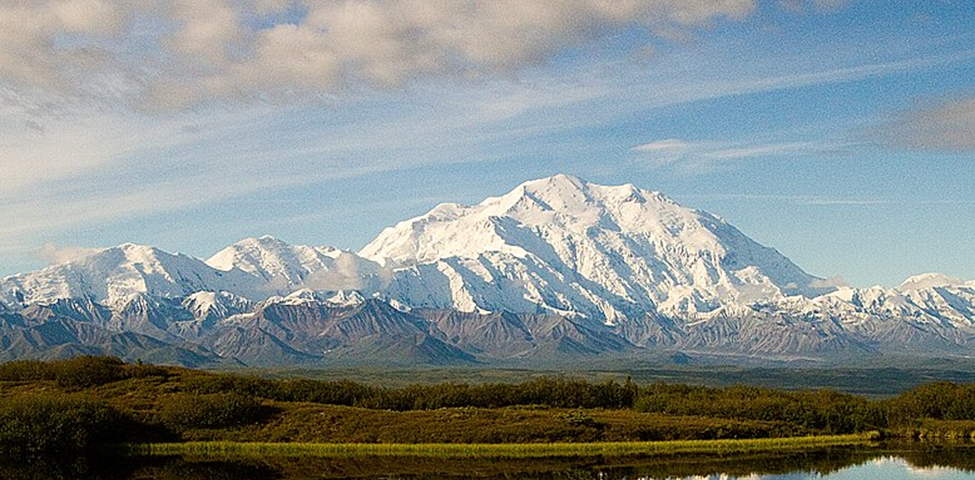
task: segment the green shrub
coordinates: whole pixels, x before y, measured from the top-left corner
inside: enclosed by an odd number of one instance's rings
[[[826,390],[790,392],[757,387],[737,386],[726,388],[712,388],[681,385],[656,384],[643,389],[635,403],[635,408],[640,411],[677,415],[690,415],[703,417],[782,422],[802,428],[830,433],[850,433],[886,427],[887,417],[883,409],[861,397]]]
[[[88,388],[114,382],[130,377],[132,372],[144,367],[127,366],[119,359],[115,357],[82,356],[71,359],[51,362],[33,361],[35,360],[17,361],[0,364],[0,381],[54,381],[60,386],[70,388]]]
[[[0,400],[0,452],[7,454],[44,454],[85,450],[99,443],[114,441],[123,430],[126,420],[124,416],[105,402],[74,397],[36,396],[23,396]]]
[[[218,393],[214,394],[181,394],[162,400],[159,414],[164,424],[178,431],[194,428],[220,428],[255,423],[265,419],[269,411],[252,397],[235,393]]]
[[[277,391],[273,399],[281,401],[298,402],[305,402],[335,405],[354,406],[366,399],[374,397],[380,393],[381,389],[346,380],[338,381],[321,381],[302,379],[279,381]]]
[[[53,380],[54,371],[51,363],[34,360],[24,360],[22,361],[14,361],[0,364],[0,381],[12,381],[21,382],[30,381]]]
[[[975,384],[958,384],[947,382],[934,382],[917,387],[886,403],[895,422],[906,423],[922,419],[948,420],[952,421],[975,420]]]
[[[575,427],[587,427],[596,428],[600,426],[589,414],[581,410],[578,410],[560,415],[560,419],[564,421],[567,425]]]
[[[130,378],[143,378],[154,377],[169,378],[175,375],[168,368],[164,367],[147,364],[126,364],[123,368],[124,376]]]
[[[244,396],[272,399],[276,399],[280,396],[279,389],[280,381],[276,381],[253,376],[245,376],[230,374],[212,374],[188,378],[185,383],[185,390],[193,393],[202,394],[231,393]]]
[[[125,379],[127,375],[123,363],[119,358],[111,357],[81,356],[73,359],[55,362],[51,364],[55,381],[59,386],[71,388],[88,388],[102,385]]]

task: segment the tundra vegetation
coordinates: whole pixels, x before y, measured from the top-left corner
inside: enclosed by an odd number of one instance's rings
[[[790,391],[748,386],[715,388],[662,383],[639,385],[631,381],[592,382],[562,378],[539,378],[520,383],[420,384],[390,388],[343,380],[276,379],[137,364],[106,357],[82,357],[58,362],[18,361],[0,365],[0,454],[22,455],[88,451],[93,449],[135,452],[159,451],[223,449],[267,451],[267,444],[290,444],[290,450],[389,452],[476,452],[506,451],[527,456],[549,449],[557,453],[613,449],[629,452],[642,447],[632,442],[670,441],[655,448],[674,452],[731,446],[739,450],[847,443],[872,438],[870,431],[892,438],[971,438],[975,432],[975,384],[929,383],[890,398],[875,400],[828,390]],[[695,441],[726,440],[705,448]],[[298,447],[298,443],[327,446]],[[371,444],[350,448],[347,444]]]

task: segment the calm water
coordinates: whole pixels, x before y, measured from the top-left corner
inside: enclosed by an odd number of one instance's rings
[[[682,477],[689,479],[716,479],[784,480],[828,479],[835,480],[871,479],[884,480],[930,479],[959,480],[968,480],[975,479],[975,471],[937,465],[917,466],[901,457],[883,457],[870,460],[865,463],[847,467],[835,472],[827,473],[799,471],[781,474],[763,474],[755,473],[742,476],[738,475],[716,474],[701,476]]]
[[[352,478],[364,480],[379,479],[419,479],[565,480],[703,479],[792,480],[818,479],[841,480],[851,479],[902,480],[912,479],[975,480],[975,448],[926,448],[919,450],[823,451],[788,456],[714,457],[655,459],[607,459],[493,460],[395,459],[387,458],[323,459],[208,459],[162,458],[122,461],[118,459],[94,459],[13,461],[0,458],[0,478],[8,479],[199,480],[329,479]]]

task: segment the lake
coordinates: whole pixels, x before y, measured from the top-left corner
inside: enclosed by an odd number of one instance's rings
[[[785,455],[758,455],[743,457],[708,456],[655,458],[588,458],[492,460],[368,457],[327,459],[323,458],[147,458],[131,459],[103,458],[0,460],[0,478],[13,479],[170,480],[258,480],[337,479],[342,478],[423,480],[427,479],[542,480],[610,480],[695,479],[800,480],[809,479],[850,480],[854,479],[901,480],[916,479],[975,480],[975,448],[929,446],[922,448],[894,448],[859,450],[827,450]]]

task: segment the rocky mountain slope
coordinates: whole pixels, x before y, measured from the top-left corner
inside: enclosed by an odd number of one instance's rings
[[[101,353],[193,366],[218,363],[258,365],[356,363],[440,364],[511,361],[568,361],[581,358],[696,358],[807,360],[880,355],[890,353],[945,357],[975,354],[975,284],[934,274],[914,276],[897,288],[837,288],[803,271],[776,250],[760,245],[718,217],[682,207],[662,194],[628,186],[601,186],[563,175],[523,183],[507,194],[470,206],[443,203],[424,215],[389,227],[358,253],[325,246],[291,245],[268,236],[242,240],[205,260],[131,244],[106,249],[81,259],[0,280],[0,339],[3,359]]]

